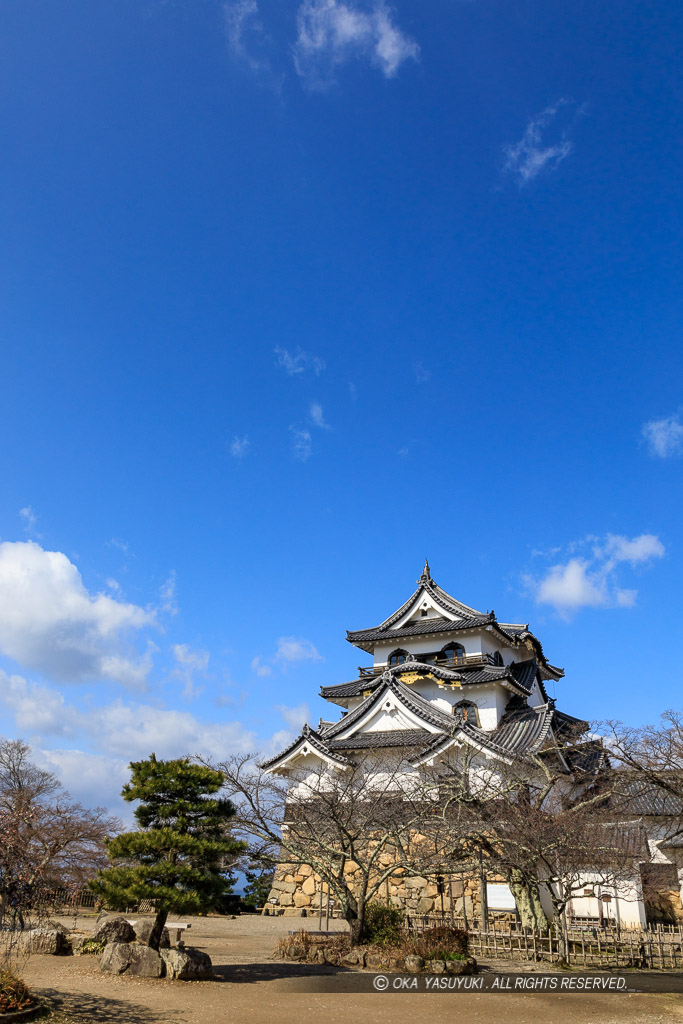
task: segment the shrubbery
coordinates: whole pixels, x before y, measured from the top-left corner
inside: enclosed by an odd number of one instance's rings
[[[28,1009],[35,1004],[35,1000],[22,980],[9,968],[0,970],[0,1014],[12,1013]]]
[[[468,949],[468,937],[466,931],[445,926],[437,926],[424,930],[420,935],[407,938],[402,945],[403,951],[407,954],[420,956],[426,960],[453,960],[466,958]]]
[[[403,928],[405,916],[402,910],[396,907],[389,905],[375,903],[369,905],[366,910],[364,935],[366,943],[382,946],[396,946],[401,943],[404,935]]]

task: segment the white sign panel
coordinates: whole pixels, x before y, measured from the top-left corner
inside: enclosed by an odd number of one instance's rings
[[[509,910],[514,911],[516,908],[514,898],[508,885],[503,883],[487,883],[487,899],[489,910]]]

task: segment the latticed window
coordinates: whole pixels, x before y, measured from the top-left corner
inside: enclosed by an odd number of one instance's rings
[[[457,663],[464,661],[465,655],[465,650],[462,645],[455,643],[451,643],[442,649],[441,653],[447,660],[456,662]]]
[[[478,709],[476,704],[471,701],[459,701],[453,708],[453,714],[470,724],[479,727],[479,722]]]
[[[402,664],[406,661],[407,652],[401,650],[397,650],[391,654],[388,660],[389,667],[393,667]]]

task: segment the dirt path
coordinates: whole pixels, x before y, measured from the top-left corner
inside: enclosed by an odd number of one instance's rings
[[[33,957],[22,972],[27,982],[60,1008],[54,1024],[240,1024],[244,1021],[259,1024],[350,1024],[411,1024],[457,1022],[465,1024],[541,1022],[555,1024],[683,1024],[683,997],[664,995],[605,995],[397,993],[322,993],[294,991],[310,980],[332,973],[332,968],[285,963],[269,959],[279,937],[298,924],[290,919],[245,916],[232,920],[224,918],[193,918],[187,942],[210,954],[216,970],[216,981],[190,983],[108,976],[100,973],[96,957]],[[77,927],[84,932],[92,931],[93,920],[80,919]]]

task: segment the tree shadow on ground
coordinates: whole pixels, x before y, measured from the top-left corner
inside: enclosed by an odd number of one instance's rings
[[[171,1023],[167,1012],[156,1012],[148,1007],[130,1002],[82,992],[66,992],[53,989],[39,989],[34,992],[46,1005],[49,1010],[63,1015],[68,1024],[111,1024],[182,1024],[186,1017],[174,1015],[174,1019]]]
[[[253,983],[286,979],[299,979],[351,973],[347,968],[324,965],[282,961],[262,962],[221,965],[214,965],[213,969],[215,981],[235,983]]]

